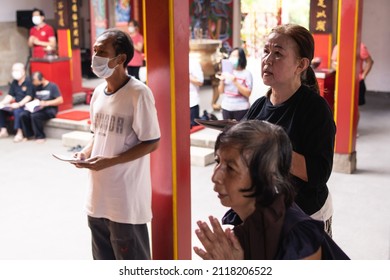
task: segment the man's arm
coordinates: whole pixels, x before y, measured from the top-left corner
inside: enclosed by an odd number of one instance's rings
[[[202,82],[197,79],[198,78],[190,74],[190,82],[196,86],[202,86],[203,84],[203,82]]]
[[[89,158],[93,142],[85,148],[84,148],[82,152],[86,157],[85,163],[77,163],[76,166],[82,168],[86,168],[97,171],[119,164],[135,160],[152,152],[158,148],[159,144],[159,139],[154,140],[142,142],[133,147],[126,151],[118,155],[111,157],[103,157],[99,156],[91,158]],[[82,156],[75,156],[81,159],[84,157]]]
[[[135,44],[134,45],[134,49],[139,52],[142,52],[143,48],[143,42],[141,42],[143,41],[139,42]]]
[[[19,106],[22,107],[27,103],[31,101],[32,99],[32,97],[28,95],[26,96],[20,101],[19,102]]]
[[[42,100],[40,103],[40,105],[44,107],[51,106],[57,106],[63,103],[63,98],[62,96],[58,96],[58,97],[52,100]]]
[[[155,139],[157,140],[153,140],[142,142],[133,147],[126,151],[118,155],[111,158],[113,165],[127,162],[135,160],[148,154],[154,151],[158,148],[159,144],[159,139]]]
[[[8,96],[7,94],[1,102],[0,100],[0,104],[7,105],[11,103],[14,99],[14,97],[8,94]]]
[[[34,46],[34,42],[37,40],[35,36],[30,35],[28,41],[28,45],[30,48]]]
[[[32,46],[37,45],[45,47],[51,46],[49,47],[55,48],[56,46],[56,39],[55,37],[51,37],[50,36],[49,41],[45,42],[46,41],[41,41],[37,38],[34,36],[30,36],[28,40],[28,46],[30,47],[34,47]]]
[[[81,151],[74,154],[74,157],[81,160],[85,160],[88,159],[91,155],[94,142],[94,134],[93,134],[91,139],[87,144]]]
[[[338,51],[338,47],[339,46],[335,45],[332,51],[331,60],[331,68],[335,70],[337,70],[337,59]]]
[[[368,75],[371,70],[374,63],[374,62],[371,56],[369,56],[365,59],[363,69],[362,78],[365,79],[367,75]]]
[[[57,45],[56,40],[56,38],[54,37],[50,37],[49,39],[48,46],[53,47],[51,48],[56,48],[56,43]]]

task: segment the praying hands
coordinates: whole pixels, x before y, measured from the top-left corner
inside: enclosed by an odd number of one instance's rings
[[[204,249],[197,247],[193,248],[196,254],[200,257],[205,260],[223,260],[244,259],[244,253],[242,248],[240,244],[233,231],[229,228],[223,230],[217,218],[210,216],[209,218],[212,229],[211,230],[206,222],[202,221],[197,222],[199,228],[195,232],[198,238],[203,245]]]

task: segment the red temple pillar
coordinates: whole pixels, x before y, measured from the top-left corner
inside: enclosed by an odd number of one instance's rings
[[[160,146],[152,155],[151,170],[152,168],[153,202],[152,239],[153,259],[191,259],[191,212],[190,177],[189,96],[188,92],[189,78],[188,71],[189,49],[189,1],[175,0],[161,0],[159,1],[143,1],[145,49],[147,65],[147,83],[155,97],[161,132]]]
[[[315,51],[314,55],[315,57],[319,57],[321,60],[320,65],[317,67],[320,69],[324,68],[327,69],[331,68],[331,63],[332,43],[332,35],[330,34],[313,34],[313,35],[315,42]]]
[[[339,47],[338,56],[338,63],[336,73],[336,88],[335,119],[337,127],[334,164],[333,170],[337,172],[351,173],[356,170],[356,140],[357,128],[359,79],[358,77],[359,69],[359,49],[361,37],[362,5],[362,0],[340,0],[338,3],[338,35],[337,42]]]

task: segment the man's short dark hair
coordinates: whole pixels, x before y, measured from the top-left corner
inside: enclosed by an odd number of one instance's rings
[[[39,12],[40,16],[45,16],[45,14],[43,10],[36,8],[34,8],[32,13],[37,12]]]
[[[36,79],[35,78],[39,80],[41,83],[43,79],[43,75],[42,72],[38,71],[34,71],[36,72],[32,73],[32,79]]]
[[[135,27],[139,28],[139,24],[138,21],[137,21],[133,19],[129,21],[128,24],[133,23],[134,27]]]
[[[134,49],[133,42],[129,34],[128,33],[116,28],[111,28],[103,32],[100,36],[104,35],[108,37],[114,37],[114,40],[112,40],[113,47],[115,50],[115,54],[116,56],[120,54],[126,54],[127,57],[123,64],[124,67],[127,67],[128,64],[133,57],[134,55]]]

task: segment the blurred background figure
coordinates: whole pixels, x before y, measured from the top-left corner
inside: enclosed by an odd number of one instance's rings
[[[143,52],[143,41],[144,41],[143,37],[139,32],[139,23],[135,20],[130,20],[128,24],[128,31],[133,42],[134,48],[134,55],[132,59],[127,66],[128,74],[140,80],[139,76],[139,72],[144,60]]]
[[[358,105],[361,106],[365,104],[366,103],[365,98],[366,90],[365,79],[370,72],[374,63],[374,62],[366,46],[362,43],[360,45],[360,54],[359,77],[359,88]],[[336,70],[337,70],[338,64],[337,57],[338,59],[338,45],[335,45],[332,52],[332,58],[331,56],[332,64],[332,68]],[[358,118],[357,122],[359,123],[360,116],[359,109],[358,111]]]
[[[240,121],[250,108],[249,96],[250,97],[252,91],[253,79],[252,74],[246,69],[247,63],[245,52],[242,48],[234,48],[230,54],[229,60],[233,67],[227,71],[222,65],[222,74],[218,77],[220,80],[218,90],[220,94],[224,94],[221,104],[223,119],[233,119]]]
[[[366,46],[362,43],[360,45],[360,55],[359,76],[359,100],[358,105],[364,105],[365,103],[365,94],[366,92],[365,79],[370,72],[374,63],[374,62]],[[338,53],[338,45],[335,45],[332,52],[332,68],[336,70],[338,65],[337,59]]]
[[[200,118],[199,97],[199,89],[201,85],[202,87],[204,80],[204,76],[200,63],[195,59],[190,57],[189,62],[189,81],[190,79],[189,87],[189,91],[190,113],[190,129],[194,126],[199,125],[193,120],[195,119],[199,119]]]
[[[20,115],[24,109],[24,105],[33,99],[34,90],[33,89],[33,84],[28,76],[27,78],[24,64],[19,62],[13,64],[12,69],[12,76],[13,80],[10,87],[8,94],[0,103],[0,138],[8,137],[7,124],[8,119],[12,116],[14,117],[14,123],[13,127],[16,132],[16,134],[14,138],[14,142],[19,142],[23,139],[23,135],[20,122]]]
[[[45,55],[45,50],[50,51],[54,50],[56,47],[56,40],[55,33],[53,27],[45,23],[45,15],[43,11],[39,9],[34,8],[32,15],[32,20],[35,26],[31,27],[30,31],[30,35],[28,41],[28,45],[32,50],[32,57],[39,58],[43,58]]]
[[[58,106],[63,103],[63,98],[61,95],[58,85],[45,79],[41,72],[36,71],[32,75],[32,82],[34,86],[35,90],[35,99],[39,101],[37,110],[24,110],[20,116],[23,133],[26,139],[30,139],[35,138],[37,143],[41,143],[45,142],[46,136],[44,132],[44,126],[47,120],[55,118],[58,111]]]

